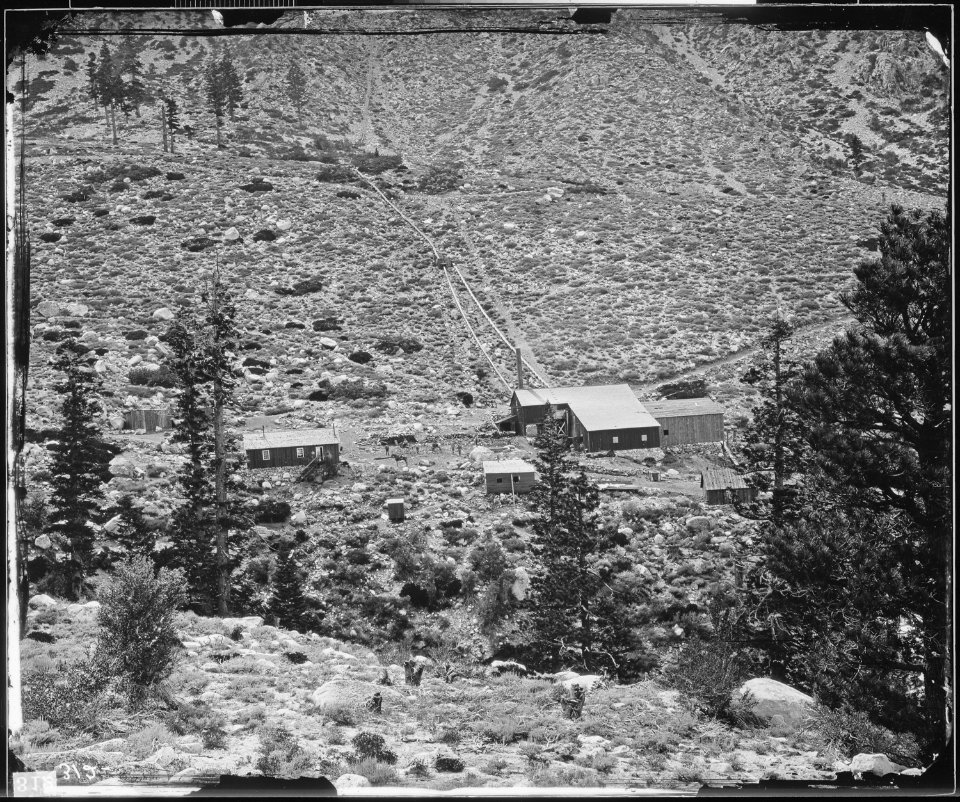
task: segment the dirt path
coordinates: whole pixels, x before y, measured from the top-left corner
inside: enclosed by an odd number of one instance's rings
[[[762,349],[758,346],[751,346],[735,352],[729,355],[668,376],[640,384],[632,384],[631,388],[637,393],[648,392],[665,383],[683,380],[702,375],[720,367],[746,360],[758,354]],[[794,335],[808,335],[813,334],[820,330],[827,330],[835,327],[839,324],[852,322],[853,318],[847,314],[838,314],[826,320],[801,326],[796,329]]]

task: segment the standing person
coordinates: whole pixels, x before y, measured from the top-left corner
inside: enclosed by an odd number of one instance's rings
[[[385,444],[385,454],[388,455],[390,454],[390,448],[389,444]]]

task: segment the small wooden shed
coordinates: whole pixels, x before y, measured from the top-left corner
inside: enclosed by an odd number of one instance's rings
[[[757,488],[749,487],[743,477],[732,469],[726,468],[711,468],[701,473],[701,487],[704,489],[706,504],[721,504],[732,503],[734,496],[743,502],[751,502],[755,500],[757,495]]]
[[[390,498],[386,502],[389,520],[393,522],[402,522],[405,518],[405,500],[402,498]]]
[[[724,438],[724,408],[709,398],[693,398],[644,402],[645,407],[660,425],[661,447],[690,444],[722,442]]]
[[[520,459],[492,461],[484,461],[482,465],[484,473],[487,494],[512,493],[526,493],[533,489],[536,480],[534,466]]]
[[[335,430],[326,428],[286,430],[262,430],[249,431],[244,434],[243,445],[247,460],[247,466],[252,469],[290,467],[306,467],[312,465],[323,465],[328,475],[335,475],[339,464],[340,446],[338,437]]]
[[[123,414],[123,430],[137,430],[141,429],[150,432],[173,429],[173,422],[169,407],[159,407],[155,408],[141,407],[125,410]]]

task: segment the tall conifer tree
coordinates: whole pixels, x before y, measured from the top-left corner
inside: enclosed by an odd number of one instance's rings
[[[90,569],[94,551],[95,531],[92,525],[97,522],[103,500],[102,484],[108,477],[109,449],[104,441],[97,420],[101,413],[99,399],[101,382],[93,366],[93,356],[85,346],[71,337],[58,347],[53,366],[63,374],[63,379],[53,387],[63,398],[61,410],[62,422],[56,441],[51,447],[52,454],[50,506],[51,510],[47,531],[66,555],[59,569],[64,583],[62,589],[69,599],[78,600],[82,594],[85,578]]]

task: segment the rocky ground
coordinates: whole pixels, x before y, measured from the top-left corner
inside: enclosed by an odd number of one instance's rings
[[[183,649],[169,684],[176,704],[188,703],[193,719],[181,710],[146,709],[133,715],[119,707],[100,710],[102,739],[72,738],[37,721],[29,722],[13,746],[30,768],[52,770],[64,765],[84,766],[84,782],[202,782],[208,775],[257,773],[261,731],[277,724],[287,728],[305,754],[304,776],[328,775],[342,791],[370,786],[434,788],[562,786],[677,789],[707,783],[750,782],[765,778],[828,780],[838,771],[903,770],[875,756],[845,760],[822,739],[808,719],[810,699],[782,685],[763,694],[763,684],[752,686],[764,697],[762,725],[740,729],[697,717],[675,691],[649,680],[632,685],[606,686],[599,677],[568,672],[536,678],[469,670],[446,682],[434,662],[424,657],[424,679],[419,687],[404,685],[404,668],[356,645],[266,626],[260,618],[208,619],[185,613],[179,624]],[[27,669],[83,652],[96,636],[97,602],[68,605],[41,595],[31,600],[28,628],[49,633],[53,642],[23,641],[23,660]],[[380,735],[395,758],[365,762],[355,759],[353,741],[360,732]],[[576,684],[588,689],[582,719],[564,718],[557,699]],[[218,712],[222,734],[212,747],[208,729],[189,723],[199,717],[197,710]],[[378,691],[382,697],[381,713],[370,712],[364,705]],[[385,671],[393,685],[379,684]]]

